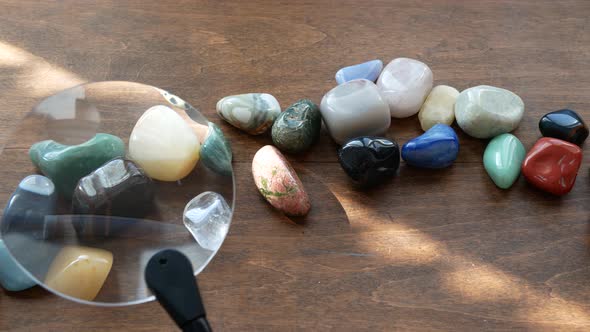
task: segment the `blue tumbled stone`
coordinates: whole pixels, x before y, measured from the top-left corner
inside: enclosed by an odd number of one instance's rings
[[[349,81],[357,79],[366,79],[370,81],[376,81],[380,74],[383,68],[383,64],[381,60],[373,60],[370,61],[342,68],[337,72],[335,78],[338,84],[342,84]]]
[[[54,185],[50,179],[40,175],[31,175],[23,179],[9,200],[2,216],[2,226],[3,230],[12,233],[25,233],[36,238],[45,237],[46,230],[44,225],[47,216],[55,214],[57,197]],[[10,291],[20,291],[31,287],[35,285],[35,281],[30,278],[14,260],[10,254],[4,241],[0,240],[0,284],[4,288]],[[10,244],[7,245],[12,248]]]
[[[11,291],[20,291],[35,286],[36,283],[30,278],[14,260],[8,251],[3,241],[0,238],[0,283],[4,289]]]
[[[437,124],[422,135],[415,138],[403,145],[402,150],[402,157],[407,164],[418,167],[438,169],[450,166],[457,158],[459,151],[459,141],[455,132],[450,126],[442,124]]]

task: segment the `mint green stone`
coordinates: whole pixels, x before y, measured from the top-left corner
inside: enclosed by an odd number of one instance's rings
[[[503,189],[509,189],[519,176],[521,170],[521,166],[526,154],[525,148],[518,138],[511,134],[502,134],[492,139],[489,143],[485,150],[483,160],[485,169],[490,177],[497,186]]]
[[[230,176],[232,173],[232,168],[231,164],[232,160],[232,150],[229,141],[224,136],[220,128],[212,122],[209,122],[208,127],[208,134],[201,148],[201,159],[205,166],[217,173],[226,176]]]
[[[34,165],[41,170],[42,173],[53,181],[58,192],[67,198],[71,198],[78,181],[83,177],[89,174],[107,162],[115,158],[125,157],[125,145],[121,139],[115,136],[109,134],[99,133],[89,140],[81,144],[69,146],[58,143],[52,140],[42,141],[34,144],[29,151],[29,155]]]

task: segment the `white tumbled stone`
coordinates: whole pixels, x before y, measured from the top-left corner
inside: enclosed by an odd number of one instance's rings
[[[380,90],[383,97],[389,105],[391,117],[399,118],[403,118],[411,116],[417,113],[420,109],[425,99],[431,90],[433,85],[433,73],[427,65],[417,60],[406,58],[398,58],[391,61],[383,70],[376,84]]]
[[[517,128],[524,114],[524,104],[522,100],[519,96],[508,90],[491,86],[481,85],[464,90],[459,95],[455,103],[455,115],[457,123],[462,130],[469,135],[474,137],[483,139],[495,137],[501,134],[510,132]]]
[[[359,136],[378,135],[385,133],[390,126],[391,120],[388,106],[382,97],[376,85],[372,82],[365,79],[359,79],[344,83],[334,88],[325,94],[321,102],[320,109],[325,124],[331,136],[337,143],[342,144],[348,140]]]
[[[450,126],[453,122],[455,118],[454,111],[454,107],[456,99],[459,94],[458,90],[452,87],[444,85],[439,85],[434,87],[426,99],[419,112],[418,116],[422,129],[426,131],[436,124],[445,124]]]

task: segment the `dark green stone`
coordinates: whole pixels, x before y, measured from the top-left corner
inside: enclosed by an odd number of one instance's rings
[[[121,139],[112,135],[100,133],[96,135],[91,139],[81,144],[69,146],[58,143],[52,140],[42,141],[34,144],[29,151],[30,158],[35,166],[40,169],[42,173],[52,180],[55,185],[58,192],[67,198],[71,198],[78,181],[112,159],[124,157],[125,153],[125,145]]]
[[[205,166],[217,173],[224,176],[230,176],[232,173],[232,150],[229,141],[224,136],[220,128],[212,122],[209,122],[208,127],[208,134],[204,142],[201,147],[201,159]]]
[[[311,101],[307,99],[303,99],[294,104],[281,113],[274,123],[272,129],[272,139],[275,146],[282,151],[289,153],[299,153],[308,149],[319,137],[321,126],[321,114],[317,106]]]

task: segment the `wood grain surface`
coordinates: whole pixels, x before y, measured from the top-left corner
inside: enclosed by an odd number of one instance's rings
[[[212,327],[217,331],[275,330],[279,331],[320,330],[382,331],[590,330],[590,158],[586,155],[573,192],[559,199],[537,191],[521,178],[509,191],[496,188],[484,171],[481,159],[486,142],[460,134],[461,156],[451,168],[438,171],[419,170],[402,164],[398,177],[374,190],[362,191],[352,186],[336,161],[336,147],[323,128],[319,143],[304,155],[288,157],[299,172],[312,200],[312,211],[304,224],[295,224],[269,207],[257,192],[251,177],[251,159],[259,147],[272,142],[268,136],[251,137],[222,122],[213,109],[218,99],[226,95],[250,92],[271,92],[284,108],[302,97],[319,103],[323,94],[335,85],[334,74],[340,67],[378,58],[386,62],[401,56],[418,58],[431,66],[436,84],[448,84],[460,90],[482,83],[506,88],[520,95],[526,104],[525,117],[515,133],[529,149],[540,135],[536,124],[543,113],[570,106],[590,121],[590,1],[453,1],[449,0],[407,1],[48,1],[0,0],[0,144],[19,144],[19,133],[12,132],[22,118],[44,97],[82,82],[109,80],[137,81],[166,89],[199,107],[208,118],[219,124],[233,145],[237,186],[236,216],[221,251],[198,278]],[[0,330],[45,331],[174,331],[174,325],[156,302],[122,308],[103,308],[76,305],[37,288],[19,293],[0,291]],[[386,136],[402,144],[421,133],[417,117],[394,121]]]

